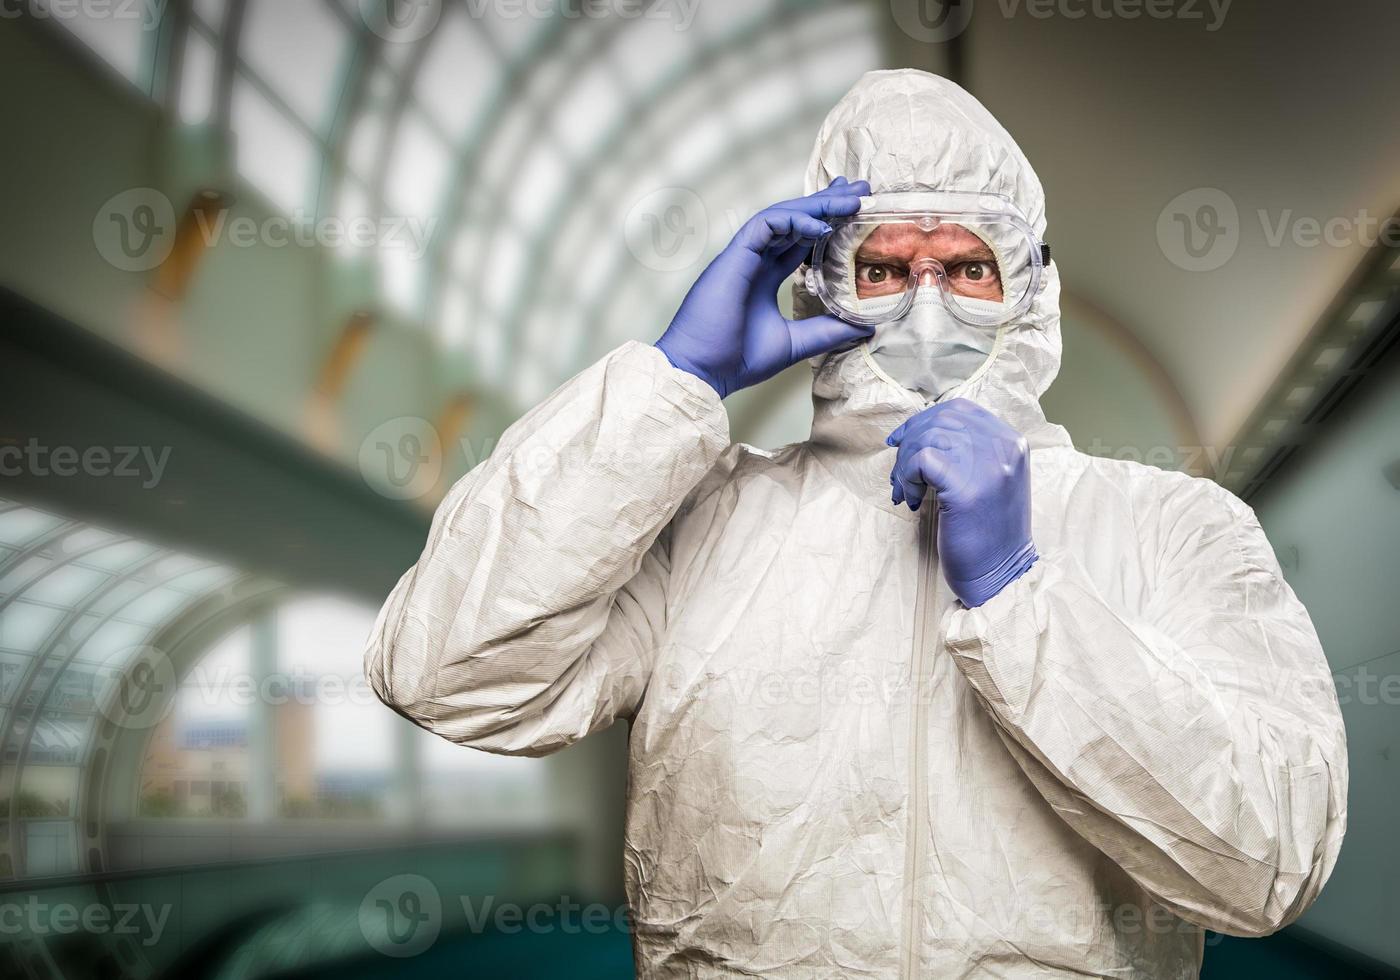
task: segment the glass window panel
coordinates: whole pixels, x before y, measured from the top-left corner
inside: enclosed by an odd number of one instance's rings
[[[200,33],[191,30],[187,36],[181,71],[179,102],[179,114],[182,122],[193,125],[207,122],[213,114],[217,82],[217,52],[213,45]]]
[[[470,316],[470,306],[465,287],[455,283],[448,287],[444,298],[437,325],[437,333],[440,341],[446,348],[454,348],[462,345],[468,337],[468,320]]]
[[[553,17],[537,17],[530,14],[534,10],[556,6],[552,0],[537,0],[533,4],[516,7],[504,5],[499,9],[519,12],[508,17],[496,12],[494,5],[475,3],[468,10],[481,10],[481,15],[478,19],[489,35],[494,45],[508,62],[516,59],[535,36],[536,32],[549,26]]]
[[[461,275],[470,276],[474,274],[481,260],[481,251],[483,244],[484,231],[478,222],[468,219],[460,229],[451,249],[450,261],[451,269]]]
[[[414,733],[423,771],[422,790],[425,817],[433,823],[455,825],[509,821],[513,826],[525,822],[546,822],[549,818],[547,765],[540,759],[500,756],[471,750],[420,730]]]
[[[100,57],[129,80],[144,88],[146,79],[145,68],[146,40],[154,37],[164,5],[143,3],[121,4],[59,3],[59,13],[52,12],[53,0],[34,0],[41,8],[47,10],[52,20],[66,28]]]
[[[317,152],[310,138],[300,130],[246,80],[239,78],[235,84],[231,111],[237,166],[246,179],[268,197],[272,204],[287,214],[308,210]]]
[[[117,539],[114,543],[96,549],[75,559],[78,564],[99,568],[109,571],[124,571],[153,554],[156,550],[153,546],[141,541]],[[65,552],[71,553],[74,549],[70,547],[72,539],[65,539]]]
[[[94,616],[104,616],[125,605],[148,587],[145,583],[135,580],[128,580],[118,583],[103,593],[101,597],[90,607],[89,612]]]
[[[881,65],[881,56],[876,40],[867,34],[856,34],[826,44],[810,51],[800,64],[800,75],[814,96],[818,93],[840,93],[846,91],[864,72]]]
[[[383,814],[392,782],[391,774],[395,759],[395,716],[384,712],[363,678],[362,650],[375,621],[376,609],[333,596],[311,596],[291,601],[277,610],[278,672],[294,696],[275,708],[278,714],[278,781],[282,788],[283,815],[294,817],[375,817]]]
[[[414,260],[409,252],[403,249],[382,249],[379,254],[382,287],[386,300],[399,312],[415,318],[421,310],[424,299],[424,274],[426,270],[423,262]]]
[[[334,97],[341,87],[341,68],[348,37],[342,22],[320,2],[289,3],[285,0],[249,0],[241,40],[242,59],[307,123],[318,130],[330,118]]]
[[[568,162],[562,159],[558,145],[551,142],[540,142],[534,146],[519,168],[519,179],[511,184],[508,192],[510,196],[509,211],[527,229],[536,229],[552,211],[566,205],[558,198],[569,174]]]
[[[49,698],[49,709],[56,712],[85,715],[92,715],[96,713],[98,694],[106,692],[112,671],[95,665],[74,661],[65,666],[57,686]]]
[[[572,155],[577,157],[609,135],[627,106],[614,65],[594,59],[568,87],[553,117],[560,140]]]
[[[10,545],[21,546],[60,525],[63,520],[55,516],[29,508],[21,507],[0,513],[0,542]]]
[[[147,592],[125,607],[121,609],[118,615],[124,619],[129,619],[152,626],[162,623],[183,606],[198,601],[197,597],[192,596],[185,592],[169,588],[157,588]]]
[[[479,178],[489,189],[509,184],[514,178],[514,171],[521,149],[521,142],[532,136],[538,122],[533,113],[522,108],[507,111],[505,115],[487,135],[487,140],[480,159]]]
[[[16,600],[8,605],[0,614],[0,647],[14,651],[31,651],[37,649],[48,636],[63,615],[63,610]]]
[[[60,551],[64,554],[74,554],[90,550],[104,544],[126,540],[110,532],[93,527],[87,526],[76,530],[72,533],[64,536],[59,544]]]
[[[377,171],[381,154],[384,149],[384,116],[382,112],[372,110],[360,114],[351,128],[347,152],[347,159],[350,170],[363,181],[370,181]]]
[[[455,139],[461,138],[494,89],[499,73],[498,61],[483,36],[480,22],[470,18],[463,9],[455,7],[444,15],[444,19],[431,37],[428,53],[418,73],[415,91],[424,108],[444,130]]]
[[[0,596],[10,595],[22,591],[39,576],[55,565],[55,557],[46,553],[39,553],[21,561],[0,579]]]
[[[788,72],[769,72],[754,81],[748,82],[737,89],[730,103],[729,109],[732,118],[742,129],[751,134],[767,126],[774,126],[798,109],[802,101],[802,93],[799,89],[796,78]]]
[[[216,643],[182,680],[173,711],[153,731],[142,766],[140,812],[145,817],[204,817],[232,819],[246,817],[246,789],[251,769],[248,749],[250,632],[246,626],[233,631]]]
[[[696,119],[692,125],[680,128],[665,149],[665,163],[677,173],[702,174],[714,166],[717,159],[735,140],[735,134],[731,124],[717,113],[710,112]]]
[[[416,112],[406,112],[399,126],[386,186],[386,204],[392,217],[412,216],[426,218],[434,215],[441,203],[442,189],[448,172],[449,156],[447,148]]]
[[[87,596],[99,585],[110,580],[111,574],[105,571],[70,564],[58,568],[45,575],[27,589],[24,594],[26,599],[71,607]]]
[[[29,764],[21,772],[20,815],[30,817],[64,817],[72,815],[72,804],[77,795],[78,781],[82,771],[73,765],[55,765]],[[31,752],[38,751],[43,754],[49,745],[62,742],[66,736],[41,720],[31,743]]]
[[[69,874],[79,870],[76,822],[70,819],[54,819],[32,818],[25,821],[22,832],[24,837],[24,872],[27,877],[39,877]],[[42,795],[31,793],[21,798],[20,807],[22,816],[27,806],[45,799]]]
[[[502,375],[504,360],[504,340],[503,331],[498,318],[493,315],[486,315],[478,307],[478,311],[469,327],[471,346],[476,364],[477,375],[493,385],[502,388],[506,386]]]
[[[336,215],[340,218],[347,229],[373,226],[362,222],[373,222],[373,215],[368,192],[362,184],[352,179],[342,180],[334,206]],[[338,259],[348,260],[362,257],[368,251],[358,233],[354,235],[343,235],[336,241],[335,252]]]
[[[201,559],[185,554],[170,554],[156,562],[147,573],[153,578],[169,578],[199,568],[205,564]]]
[[[151,631],[148,626],[111,620],[102,625],[84,641],[81,650],[82,660],[91,663],[107,664],[118,668],[138,655]]]
[[[21,678],[33,662],[32,654],[0,651],[0,705],[10,705],[18,689]],[[0,714],[1,720],[4,714]]]
[[[551,381],[552,375],[538,358],[527,356],[520,359],[517,367],[516,392],[521,405],[534,405],[550,392],[554,386]]]
[[[197,16],[209,26],[217,30],[222,28],[229,0],[194,0],[194,10]]]
[[[212,565],[191,571],[167,583],[171,587],[195,595],[208,594],[230,583],[237,577],[237,572],[222,565]]]
[[[694,26],[702,40],[717,40],[732,37],[740,32],[751,30],[753,25],[762,20],[776,5],[779,0],[707,0],[697,7]],[[691,39],[691,44],[704,43]],[[665,22],[670,26],[677,22],[669,21]]]
[[[507,313],[521,297],[522,290],[527,287],[524,281],[527,246],[524,238],[508,226],[502,226],[488,242],[489,255],[479,280],[483,283],[484,296],[488,305],[499,313]]]
[[[631,22],[620,33],[612,48],[611,61],[634,92],[645,92],[654,88],[664,76],[684,65],[693,50],[693,40],[686,32],[674,30],[674,23],[666,19],[641,18]]]

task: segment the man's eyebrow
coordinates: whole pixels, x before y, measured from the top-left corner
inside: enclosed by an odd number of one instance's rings
[[[904,254],[897,254],[862,248],[857,250],[856,259],[860,261],[872,263],[883,263],[906,262],[908,257]]]
[[[995,255],[985,243],[980,243],[955,250],[942,260],[946,263],[976,260],[986,260],[995,261]],[[855,257],[857,261],[874,264],[893,263],[907,263],[909,260],[906,253],[897,254],[875,250],[868,250],[863,247],[858,249]]]

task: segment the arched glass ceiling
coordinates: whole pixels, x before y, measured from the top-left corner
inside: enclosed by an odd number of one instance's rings
[[[704,0],[684,22],[683,5],[653,5],[650,16],[580,16],[574,2],[516,8],[511,5],[445,0],[432,30],[395,34],[366,20],[363,0],[196,0],[167,6],[164,41],[144,43],[148,67],[129,54],[108,57],[132,78],[166,78],[166,110],[187,124],[224,126],[231,133],[237,169],[274,207],[291,214],[371,219],[382,238],[370,259],[390,318],[426,328],[443,352],[444,384],[492,393],[506,407],[522,408],[600,353],[626,338],[654,338],[694,276],[742,218],[765,203],[796,193],[810,138],[826,109],[861,72],[880,65],[880,9],[864,0]],[[624,224],[638,203],[662,188],[683,188],[687,223],[705,242],[681,267],[648,262],[628,247]],[[413,220],[432,233],[421,256],[385,222]]]
[[[52,831],[77,820],[83,768],[99,721],[100,702],[113,680],[136,658],[159,629],[195,603],[234,582],[239,575],[223,566],[8,501],[0,501],[0,802],[0,842],[11,855],[28,840],[20,825],[43,820],[51,837],[66,841],[48,871],[68,871],[76,858],[74,834],[56,835]]]

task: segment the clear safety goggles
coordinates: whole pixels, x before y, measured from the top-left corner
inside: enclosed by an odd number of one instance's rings
[[[962,192],[907,192],[863,197],[861,210],[855,215],[830,220],[833,231],[816,243],[806,281],[808,291],[817,296],[834,316],[856,324],[874,326],[905,316],[920,292],[935,291],[954,318],[975,326],[1000,326],[1025,314],[1039,290],[1050,250],[1008,198],[999,195]]]

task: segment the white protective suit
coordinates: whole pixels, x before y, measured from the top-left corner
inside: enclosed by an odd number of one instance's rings
[[[1211,481],[1079,453],[1037,405],[1060,362],[1056,269],[1027,318],[1006,330],[980,375],[945,396],[974,399],[1024,434],[1031,447],[1035,567],[980,608],[963,608],[941,580],[934,543],[936,506],[915,513],[890,505],[888,433],[926,403],[876,374],[862,349],[816,359],[811,439],[772,453],[729,443],[726,411],[708,384],[672,366],[655,347],[629,342],[580,373],[509,429],[493,455],[454,486],[438,510],[425,551],[389,597],[370,640],[366,670],[381,699],[421,725],[461,745],[508,754],[544,755],[625,718],[631,725],[625,866],[640,977],[1196,977],[1204,928],[1260,936],[1291,922],[1314,900],[1333,866],[1345,830],[1345,739],[1330,674],[1309,617],[1286,583],[1252,511]],[[809,193],[839,174],[890,189],[983,189],[1009,194],[1043,233],[1043,191],[1018,147],[979,104],[954,84],[917,71],[867,74],[822,125],[805,181]]]

